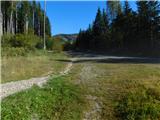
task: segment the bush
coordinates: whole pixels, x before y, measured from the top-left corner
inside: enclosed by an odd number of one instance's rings
[[[41,39],[37,36],[32,34],[28,35],[30,34],[19,34],[15,35],[11,40],[11,43],[12,47],[23,47],[28,49],[31,50],[35,49],[35,47],[40,40]]]
[[[2,47],[11,47],[10,40],[11,42],[11,38],[12,40],[14,35],[8,34],[4,34],[2,37],[2,42],[1,40]]]
[[[64,45],[63,47],[62,39],[58,37],[57,37],[53,39],[54,43],[53,46],[53,50],[57,52],[60,52],[64,50]]]
[[[2,56],[25,56],[28,52],[28,50],[22,47],[16,47],[18,48],[10,47],[2,47],[1,51],[2,50],[1,54],[2,52]]]
[[[46,38],[46,48],[49,50],[53,50],[54,42],[52,38],[48,36]]]
[[[37,36],[33,34],[15,34],[17,35],[4,34],[2,37],[2,47],[22,47],[26,49],[33,50],[40,40],[41,39]]]
[[[123,119],[121,120],[158,120],[160,117],[160,100],[158,99],[160,94],[156,94],[158,93],[153,89],[147,89],[143,87],[135,91],[130,92],[120,100],[117,106],[118,114],[119,117]],[[152,93],[157,93],[155,94],[150,94]]]

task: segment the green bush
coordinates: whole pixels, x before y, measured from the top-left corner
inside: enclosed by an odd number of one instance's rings
[[[41,39],[37,36],[32,34],[28,35],[30,34],[18,34],[14,36],[11,40],[11,46],[14,47],[22,47],[26,48],[30,50],[35,49],[35,47],[40,40]]]
[[[36,46],[40,40],[41,39],[37,36],[33,34],[15,34],[17,35],[4,34],[2,37],[2,47],[22,47],[26,49],[32,50],[35,49]]]
[[[11,42],[11,38],[12,40],[14,35],[8,34],[4,34],[2,37],[2,42],[1,40],[2,47],[11,47],[10,40]]]
[[[130,92],[120,100],[118,104],[116,109],[118,110],[118,116],[124,120],[156,120],[160,119],[160,99],[157,98],[160,98],[160,97],[158,93],[155,89],[147,89],[143,87],[135,91]],[[153,93],[155,94],[152,94]]]
[[[51,37],[47,36],[46,39],[46,46],[48,50],[53,50],[54,41],[53,40]]]
[[[53,49],[54,51],[59,52],[63,51],[64,49],[63,42],[62,44],[62,39],[58,37],[57,37],[52,40],[54,40]]]
[[[2,47],[1,52],[2,50],[1,54],[2,52],[2,56],[7,56],[5,57],[10,56],[25,56],[28,52],[28,50],[22,47],[16,47],[18,48],[10,47]]]

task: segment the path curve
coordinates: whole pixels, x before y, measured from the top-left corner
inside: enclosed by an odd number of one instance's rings
[[[0,84],[1,91],[0,92],[0,98],[2,99],[10,95],[23,90],[27,89],[31,87],[35,84],[41,87],[43,84],[47,82],[47,81],[50,77],[49,74],[48,76],[36,78],[33,78],[28,80],[24,80],[13,82],[6,83],[2,84]],[[63,70],[65,71],[59,72],[61,73],[57,76],[61,76],[67,74],[71,69],[74,62],[77,62],[83,60],[96,60],[113,59],[136,59],[143,60],[147,59],[149,60],[153,60],[153,59],[141,57],[125,57],[109,56],[93,54],[88,54],[80,53],[80,56],[75,57],[70,59],[70,63],[68,63],[65,69]],[[155,59],[158,60],[159,63],[160,59]]]
[[[17,92],[19,92],[23,90],[25,90],[32,87],[33,85],[37,85],[41,87],[48,81],[51,76],[49,74],[48,76],[42,77],[32,78],[27,80],[23,80],[11,82],[6,83],[2,84],[0,84],[1,91],[0,92],[0,98],[2,99]],[[71,69],[72,66],[75,59],[76,58],[72,58],[70,61],[72,62],[68,63],[63,72],[62,70],[58,76],[66,75]],[[57,77],[56,75],[55,77]]]

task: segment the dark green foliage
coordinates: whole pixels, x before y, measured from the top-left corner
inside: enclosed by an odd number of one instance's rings
[[[34,2],[28,1],[2,1],[2,5],[3,23],[3,33],[12,33],[10,34],[22,33],[29,34],[29,29],[32,29],[33,33],[37,35],[38,36],[43,36],[44,33],[42,32],[44,31],[43,27],[44,23],[43,24],[44,16],[44,12],[41,7],[39,2],[32,1]],[[51,36],[51,29],[50,22],[47,16],[46,17],[46,34],[50,36]]]
[[[118,104],[116,109],[117,109],[118,116],[123,120],[149,120],[147,119],[154,120],[158,120],[160,116],[160,100],[159,96],[160,96],[159,92],[154,89],[147,89],[143,87],[142,87],[136,91],[132,91],[130,92],[121,99]]]
[[[82,114],[84,102],[83,99],[84,99],[81,92],[82,90],[68,81],[68,77],[60,77],[52,79],[42,88],[41,89],[37,86],[32,87],[31,89],[8,97],[2,101],[2,107],[1,116],[3,120],[7,120],[11,119],[22,120],[20,119],[26,120],[30,119],[53,120],[78,120],[82,119]]]
[[[113,53],[112,51],[124,53],[129,52],[127,53],[132,53],[144,55],[151,54],[158,55],[157,53],[160,49],[160,5],[159,1],[137,1],[137,8],[138,8],[137,12],[132,11],[132,10],[129,5],[128,1],[125,1],[123,11],[119,10],[118,11],[119,7],[115,7],[120,3],[116,2],[108,2],[109,6],[110,5],[108,9],[112,12],[114,17],[110,16],[111,21],[108,20],[108,13],[107,15],[104,9],[102,13],[100,9],[98,9],[96,17],[94,22],[93,23],[92,27],[84,31],[80,31],[79,36],[78,34],[77,42],[76,44],[77,48],[82,49],[97,50],[105,52]],[[92,32],[87,32],[90,31]]]
[[[53,46],[54,42],[53,38],[52,38],[48,36],[46,38],[46,46],[48,50],[53,50]]]
[[[29,34],[31,35],[22,34],[18,34],[16,35],[12,38],[10,42],[12,47],[22,47],[26,48],[30,50],[34,49],[38,42],[39,40],[40,42],[40,38],[34,35]]]
[[[40,48],[41,38],[33,34],[18,34],[14,35],[8,34],[4,34],[2,37],[2,56],[23,56],[30,52],[35,51],[36,48]]]
[[[106,49],[108,48],[108,44],[110,40],[109,33],[108,17],[107,16],[105,11],[104,9],[102,13],[98,7],[97,14],[95,20],[95,22],[94,20],[92,27],[90,24],[87,30],[85,31],[80,30],[78,37],[77,36],[76,46],[81,49],[88,49],[95,50]]]
[[[35,49],[35,47],[40,40],[41,39],[37,36],[32,34],[28,35],[24,34],[8,35],[6,34],[2,36],[2,46],[5,47],[22,47],[26,49],[31,50]]]
[[[10,42],[13,37],[13,35],[11,34],[4,34],[1,39],[3,40],[1,41],[2,47],[10,47],[11,46]]]

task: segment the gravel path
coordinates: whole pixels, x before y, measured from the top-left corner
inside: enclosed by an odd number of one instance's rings
[[[3,98],[20,91],[23,90],[27,89],[34,85],[35,84],[39,86],[41,86],[45,83],[46,83],[50,76],[46,76],[44,77],[34,78],[27,80],[23,80],[14,82],[4,83],[5,84],[0,84],[1,91],[0,92],[0,96],[3,100]],[[135,60],[133,59],[145,60],[143,59],[154,60],[149,58],[132,57],[124,57],[108,56],[92,54],[88,54],[80,53],[80,55],[79,55],[74,58],[72,58],[64,70],[65,71],[60,72],[60,74],[58,76],[64,75],[68,73],[72,67],[73,63],[75,62],[75,63],[79,61],[88,60],[98,60],[115,59],[128,59]],[[158,60],[159,63],[160,59],[155,59]],[[90,75],[89,73],[88,75]]]
[[[2,84],[0,84],[1,91],[0,92],[0,98],[2,99],[10,95],[20,91],[25,90],[33,86],[34,84],[39,86],[42,87],[44,83],[45,84],[47,82],[50,77],[50,75],[44,77],[32,78],[27,80],[23,80],[11,82]],[[60,72],[61,73],[57,76],[61,76],[67,74],[70,70],[73,64],[73,61],[76,59],[72,58],[74,59],[71,59],[71,62],[67,64],[66,69],[65,67],[64,71]]]
[[[13,82],[11,82],[3,84],[0,85],[1,87],[0,96],[2,99],[10,95],[23,90],[27,89],[31,87],[35,84],[39,86],[41,86],[45,83],[46,83],[50,76],[45,76],[47,77],[33,78],[28,80],[24,80]]]

